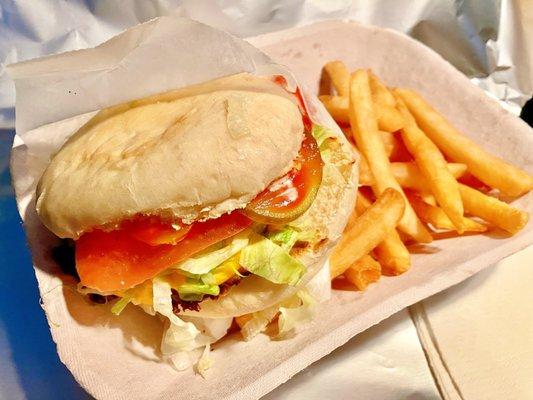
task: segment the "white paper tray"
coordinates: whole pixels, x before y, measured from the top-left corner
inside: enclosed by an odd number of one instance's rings
[[[253,399],[262,396],[310,364],[332,351],[355,335],[405,307],[459,282],[486,267],[532,243],[532,223],[518,235],[506,240],[496,236],[472,236],[438,241],[424,249],[426,254],[414,254],[412,270],[399,277],[382,279],[363,293],[351,292],[335,292],[332,299],[320,307],[316,320],[291,339],[277,342],[261,335],[249,343],[233,337],[216,346],[213,355],[215,363],[206,380],[191,372],[177,373],[165,364],[157,363],[151,357],[141,358],[132,354],[124,363],[116,366],[114,355],[102,352],[101,357],[84,357],[88,349],[59,348],[60,357],[65,360],[76,378],[94,397],[110,399],[154,398],[219,399]],[[526,124],[503,110],[437,54],[415,41],[392,31],[341,22],[326,22],[257,37],[252,42],[278,61],[289,66],[303,83],[316,93],[321,68],[328,60],[341,59],[351,68],[371,68],[390,85],[400,85],[417,89],[461,130],[491,151],[531,171],[533,167],[533,139]],[[99,328],[87,325],[92,316],[78,322],[86,335],[94,330],[96,342],[103,326],[108,330],[106,348],[123,345],[125,332],[133,332],[138,324],[151,324],[149,317],[128,308],[130,327],[123,327],[111,316],[102,319]],[[63,288],[63,295],[49,306],[48,317],[66,309],[73,310],[83,305],[78,295]],[[128,337],[133,352],[136,343],[154,340],[160,333],[156,329],[138,337]],[[528,195],[517,202],[520,207],[533,212],[533,195]],[[63,335],[75,334],[75,330],[65,325]]]

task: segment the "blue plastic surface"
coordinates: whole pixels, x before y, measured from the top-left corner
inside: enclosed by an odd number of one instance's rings
[[[0,359],[0,398],[14,400],[21,398],[45,400],[50,399],[87,399],[91,397],[78,385],[64,365],[59,360],[41,304],[36,280],[20,217],[17,210],[9,170],[9,157],[14,134],[14,130],[0,130],[0,304],[0,339],[8,343],[0,343],[3,348],[1,354],[8,353],[8,358]],[[7,369],[14,370],[14,374],[6,373]],[[18,387],[22,390],[12,390]]]

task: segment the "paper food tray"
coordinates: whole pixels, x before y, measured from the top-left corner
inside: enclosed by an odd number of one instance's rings
[[[72,289],[58,284],[44,269],[36,268],[43,302],[60,357],[83,387],[96,398],[109,399],[255,399],[267,393],[313,362],[329,353],[357,334],[404,308],[465,279],[484,268],[532,243],[532,223],[512,238],[490,234],[435,241],[418,254],[413,254],[413,267],[402,276],[392,278],[384,277],[364,292],[334,291],[331,300],[319,306],[316,318],[290,339],[279,341],[261,335],[246,343],[237,335],[215,345],[212,354],[215,363],[205,379],[191,371],[177,372],[168,365],[158,361],[157,352],[152,349],[160,342],[161,328],[150,316],[129,306],[120,317],[113,316],[104,306],[88,306],[86,301]],[[491,151],[531,172],[533,168],[533,137],[527,125],[504,110],[436,53],[404,35],[387,30],[350,23],[331,21],[255,37],[249,41],[278,62],[287,65],[312,92],[317,93],[321,69],[328,60],[341,59],[351,68],[372,68],[388,85],[409,87],[419,91],[461,131]],[[125,93],[115,92],[107,96],[99,95],[86,86],[90,81],[83,81],[79,88],[95,95],[78,110],[66,100],[53,111],[47,111],[57,93],[48,92],[49,97],[18,105],[16,110],[32,116],[16,122],[18,133],[83,112],[146,95],[146,85],[137,90],[127,89],[132,82],[118,82]],[[33,162],[44,162],[26,155],[21,137],[15,139],[12,170],[19,208],[22,213],[33,254],[45,254],[41,243],[31,240],[32,234],[40,226],[33,213],[27,210],[28,202],[20,196],[32,184],[26,172]],[[153,21],[142,30],[120,39],[124,50],[146,52],[157,58],[156,45],[144,46],[145,39],[156,32]],[[37,87],[43,94],[43,81],[28,79],[18,88],[26,99]],[[121,62],[116,65],[103,53],[98,68],[103,72],[120,70]],[[533,212],[533,197],[531,193],[517,201],[517,206]],[[180,83],[170,81],[150,84],[151,90],[162,91]],[[32,63],[23,67],[23,73],[31,75]],[[64,65],[66,75],[70,68],[81,68],[77,65]],[[99,71],[92,71],[92,79],[100,79]],[[33,263],[50,264],[51,260],[37,260]],[[67,339],[73,335],[79,338],[75,343]],[[37,145],[55,145],[44,142]]]

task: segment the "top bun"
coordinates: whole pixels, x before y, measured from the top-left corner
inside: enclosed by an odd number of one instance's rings
[[[159,216],[164,219],[178,219],[189,222],[199,219],[215,218],[234,209],[242,208],[273,181],[289,171],[300,149],[304,131],[301,114],[294,98],[272,81],[244,73],[108,109],[100,113],[71,137],[54,157],[40,180],[37,190],[37,211],[44,224],[59,237],[76,239],[83,233],[97,227],[111,227],[138,214]]]

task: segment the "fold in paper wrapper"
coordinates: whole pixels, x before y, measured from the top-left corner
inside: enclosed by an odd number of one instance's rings
[[[413,268],[402,276],[382,279],[364,292],[334,292],[331,299],[319,306],[316,319],[291,339],[276,342],[261,334],[249,343],[232,336],[215,346],[212,354],[215,364],[204,379],[190,371],[177,372],[159,360],[156,350],[163,330],[151,317],[129,306],[119,318],[112,315],[108,306],[91,306],[68,285],[52,273],[57,268],[46,254],[53,235],[46,233],[37,219],[31,203],[35,184],[51,153],[61,145],[67,136],[91,116],[71,117],[135,98],[243,71],[255,72],[281,70],[257,50],[241,41],[188,20],[164,17],[134,28],[94,50],[61,55],[18,65],[12,70],[17,86],[17,128],[12,161],[12,170],[19,209],[23,218],[32,252],[43,303],[60,356],[83,387],[97,398],[128,399],[144,398],[245,399],[258,398],[362,331],[401,309],[463,280],[500,259],[532,243],[532,224],[512,238],[484,235],[440,240],[424,248],[423,254],[413,254]],[[406,36],[388,30],[338,22],[327,22],[253,38],[251,42],[277,61],[287,65],[312,92],[317,92],[321,68],[326,61],[342,58],[350,68],[371,68],[389,84],[417,89],[458,128],[486,148],[531,172],[533,168],[533,138],[526,124],[503,110],[437,54]],[[516,202],[519,207],[533,212],[533,196],[528,194]],[[316,112],[330,123],[320,106],[316,104]],[[41,126],[65,119],[59,125]]]

